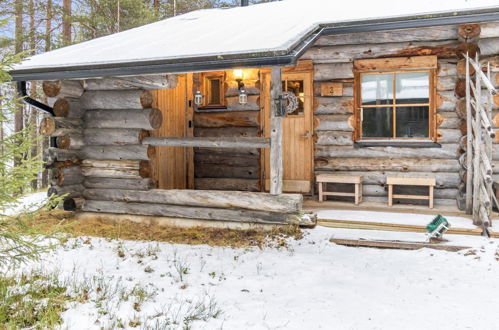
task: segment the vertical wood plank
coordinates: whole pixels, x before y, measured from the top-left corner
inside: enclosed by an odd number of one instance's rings
[[[393,185],[389,184],[388,187],[388,206],[390,206],[390,208],[393,204]]]
[[[282,149],[282,118],[277,116],[277,105],[275,101],[282,93],[281,67],[272,67],[271,72],[270,92],[271,122],[270,124],[271,128],[270,168],[270,193],[274,195],[282,194],[283,174]]]

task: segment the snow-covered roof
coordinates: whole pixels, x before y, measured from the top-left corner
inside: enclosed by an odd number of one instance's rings
[[[238,66],[262,65],[261,59],[266,58],[269,64],[280,64],[291,63],[319,29],[325,26],[336,27],[372,25],[381,22],[435,20],[435,26],[439,18],[448,17],[476,17],[482,15],[499,15],[499,7],[496,0],[423,0],[411,1],[389,0],[351,0],[344,2],[329,0],[287,0],[229,9],[209,9],[196,11],[111,35],[73,45],[30,57],[14,67],[11,73],[15,80],[31,80],[56,78],[63,75],[67,77],[85,77],[116,74],[116,68],[123,68],[123,74],[193,71],[204,69],[208,63],[231,66],[234,59],[239,59]]]

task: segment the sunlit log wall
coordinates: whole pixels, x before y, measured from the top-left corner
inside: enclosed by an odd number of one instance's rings
[[[194,136],[199,137],[255,137],[262,136],[260,125],[261,106],[260,101],[260,73],[258,69],[244,69],[244,87],[248,97],[248,103],[244,105],[239,104],[239,95],[238,84],[233,75],[233,70],[224,71],[225,79],[224,90],[225,108],[214,109],[200,108],[193,113],[194,131]],[[261,166],[260,161],[261,149],[240,149],[194,148],[194,161],[195,189],[204,189],[252,191],[261,191]],[[195,83],[203,85],[203,77],[199,74],[195,78]]]
[[[464,66],[461,54],[468,51],[472,57],[480,49],[482,63],[490,61],[494,83],[499,83],[496,73],[499,68],[499,23],[485,23],[459,26],[455,25],[365,33],[324,36],[320,37],[313,47],[304,54],[302,59],[313,61],[315,70],[314,77],[314,108],[316,141],[315,150],[315,173],[330,173],[364,175],[364,201],[387,202],[386,176],[393,175],[423,176],[436,177],[437,184],[435,193],[436,205],[457,205],[462,206],[465,192],[465,178],[462,163],[466,139],[462,138],[466,133],[466,113],[463,100],[464,94]],[[375,147],[354,147],[353,136],[353,61],[359,59],[399,57],[400,56],[436,55],[438,59],[438,74],[436,107],[437,111],[437,142],[442,146],[438,148]],[[327,97],[321,96],[321,84],[325,82],[337,82],[343,85],[343,96]],[[495,150],[495,159],[499,159],[499,145]],[[495,123],[499,125],[499,116],[495,115]],[[494,109],[499,103],[499,99],[495,98]]]

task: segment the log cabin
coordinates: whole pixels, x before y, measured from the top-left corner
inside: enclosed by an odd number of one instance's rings
[[[65,209],[110,214],[126,214],[182,219],[269,224],[313,224],[314,218],[303,214],[303,199],[313,199],[317,174],[330,174],[362,177],[362,200],[387,204],[387,176],[435,178],[434,205],[452,205],[467,210],[471,194],[469,165],[471,144],[481,144],[471,133],[469,85],[478,75],[467,59],[474,59],[495,87],[499,84],[499,7],[492,1],[397,2],[379,1],[374,5],[353,1],[358,6],[339,6],[331,1],[303,1],[289,0],[227,9],[200,10],[122,32],[73,45],[28,58],[9,71],[25,101],[47,113],[40,125],[40,134],[52,137],[51,147],[45,153],[45,162],[52,172],[49,194],[65,195]],[[44,102],[26,95],[26,82],[43,80]],[[499,98],[494,96],[488,104],[489,130],[499,124]],[[498,177],[499,146],[494,139],[491,144],[489,176]],[[400,187],[400,193],[423,191],[426,187]],[[332,191],[349,188],[340,184],[328,187]],[[419,203],[417,199],[397,202]]]

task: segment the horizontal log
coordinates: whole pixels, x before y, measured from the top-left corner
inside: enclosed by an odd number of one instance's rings
[[[248,210],[222,209],[202,207],[191,207],[163,204],[141,203],[120,202],[88,200],[84,203],[83,211],[96,212],[104,212],[122,214],[131,214],[161,216],[168,215],[169,217],[227,221],[254,223],[285,224],[294,223],[299,222],[299,216],[293,214],[270,212]]]
[[[363,176],[363,184],[372,184],[381,185],[386,184],[386,178],[389,176],[406,176],[410,177],[410,174],[401,174],[400,172],[390,171],[332,171],[316,171],[316,174],[328,173],[332,173],[340,175],[353,176]],[[418,172],[417,174],[411,175],[416,177],[435,178],[436,180],[436,188],[457,188],[461,180],[457,172],[442,172],[434,173]]]
[[[456,101],[457,103],[458,99],[455,95],[454,91],[441,91],[437,93],[436,99],[436,103],[437,111],[440,112],[445,112],[454,111],[456,106]]]
[[[370,147],[354,148],[350,146],[324,146],[316,145],[315,152],[316,157],[339,158],[353,158],[357,157],[368,158],[391,158],[395,157],[400,158],[424,158],[447,159],[457,159],[459,156],[459,144],[442,144],[442,148],[412,148],[390,147]]]
[[[250,95],[249,94],[248,99],[246,104],[240,104],[239,101],[239,96],[230,97],[226,97],[226,110],[229,111],[259,111],[260,109],[260,97],[257,95]]]
[[[73,197],[78,197],[82,196],[82,195],[84,188],[81,184],[74,184],[76,185],[55,186],[57,185],[50,186],[47,191],[47,196],[49,197],[53,195],[60,196],[66,195],[66,197],[75,198]]]
[[[237,148],[194,148],[194,152],[196,155],[199,154],[212,154],[235,155],[241,155],[254,156],[259,157],[261,153],[261,149],[257,148],[243,148],[245,149]]]
[[[111,77],[99,79],[89,79],[85,80],[86,84],[85,89],[88,90],[126,90],[135,89],[154,90],[175,88],[177,85],[177,78],[175,74],[167,75],[161,74],[163,75],[148,75],[121,77]]]
[[[161,111],[157,109],[142,109],[140,110],[130,109],[124,110],[86,110],[84,117],[86,128],[108,128],[137,129],[154,130],[162,126],[163,117]]]
[[[499,22],[482,22],[484,23],[480,23],[480,37],[481,39],[490,38],[494,38],[499,37]]]
[[[57,80],[53,81],[44,81],[42,84],[42,88],[44,92],[47,97],[54,97],[60,98],[65,97],[78,98],[83,94],[84,90],[81,82],[76,80]]]
[[[65,167],[57,168],[53,170],[53,176],[52,180],[54,185],[60,186],[64,186],[78,184],[82,183],[83,179],[81,170],[81,166],[71,166]]]
[[[425,41],[421,42],[404,42],[384,44],[371,44],[367,43],[356,45],[320,46],[309,49],[301,58],[308,59],[316,61],[325,60],[338,63],[351,61],[353,59],[379,58],[381,57],[402,56],[436,55],[440,58],[457,58],[458,54],[462,53],[465,48],[463,43],[446,41]]]
[[[40,123],[39,131],[41,135],[46,136],[53,136],[58,130],[61,132],[68,132],[59,130],[66,129],[81,129],[84,123],[79,119],[59,117],[44,117]]]
[[[321,46],[346,45],[350,44],[352,45],[367,44],[375,42],[380,43],[406,42],[413,41],[427,41],[448,40],[457,39],[457,25],[446,25],[444,26],[435,26],[423,28],[400,29],[396,30],[381,31],[377,31],[366,33],[354,33],[335,35],[328,35],[322,36],[316,41],[316,45]]]
[[[350,79],[354,77],[353,72],[353,64],[349,61],[344,61],[348,63],[335,63],[315,64],[314,67],[315,68],[314,73],[314,81],[323,81],[339,79]]]
[[[240,111],[238,112],[211,112],[206,113],[196,112],[194,115],[194,126],[198,127],[260,127],[260,122],[259,118],[261,113],[254,111]]]
[[[352,82],[338,81],[333,80],[332,82],[341,83],[342,85],[342,95],[340,96],[346,97],[350,97],[352,98],[354,96],[353,91],[353,78],[352,80],[351,78]],[[321,96],[321,87],[322,83],[328,83],[331,81],[325,82],[316,81],[315,83],[314,81],[314,96],[316,97]]]
[[[57,137],[56,140],[56,144],[58,148],[65,149],[81,149],[85,144],[83,137],[83,135],[81,134],[69,133],[71,134],[62,135]]]
[[[115,90],[111,91],[86,91],[81,97],[80,101],[83,108],[88,109],[110,109],[114,110],[125,109],[145,109],[152,108],[154,99],[151,91],[133,90]]]
[[[317,140],[316,144],[319,145],[353,145],[354,141],[353,140],[353,136],[351,131],[317,131]]]
[[[451,91],[455,89],[458,78],[457,76],[447,76],[443,77],[438,77],[437,82],[437,91]]]
[[[442,143],[459,143],[460,139],[461,139],[462,135],[461,131],[457,129],[438,129],[437,132],[437,142]]]
[[[260,127],[221,127],[219,128],[194,128],[194,136],[197,137],[258,137],[260,134]]]
[[[319,124],[316,129],[318,131],[324,130],[331,131],[353,131],[353,129],[349,122],[351,115],[316,115],[314,119],[318,120]]]
[[[256,166],[229,166],[214,164],[195,164],[194,174],[196,178],[231,178],[254,179],[258,179],[260,176],[260,168],[259,164]]]
[[[81,149],[82,158],[105,160],[148,160],[151,158],[155,157],[155,149],[153,146],[141,145],[126,145],[124,146],[86,146]]]
[[[453,76],[457,76],[458,72],[457,71],[457,60],[453,59],[442,59],[438,60],[438,67],[437,74],[439,78],[444,77]]]
[[[51,147],[50,147],[43,152],[43,160],[46,166],[51,166],[55,163],[57,162],[72,161],[78,161],[80,158],[78,151],[72,150],[68,150]]]
[[[87,159],[82,161],[82,174],[85,176],[112,178],[146,178],[150,176],[151,170],[149,161],[112,160],[97,160]]]
[[[117,189],[134,190],[145,191],[156,188],[156,183],[152,179],[148,178],[133,179],[117,178],[85,177],[83,183],[84,187],[90,189],[90,188],[101,189]]]
[[[409,158],[330,158],[321,157],[315,159],[315,169],[320,170],[349,171],[389,171],[412,172],[451,172],[458,171],[461,167],[457,159],[441,159]]]
[[[143,145],[160,146],[200,147],[232,148],[270,148],[270,138],[252,137],[221,137],[217,138],[205,137],[187,137],[183,138],[179,137],[148,137],[143,139]]]
[[[480,52],[481,56],[491,56],[499,54],[499,38],[488,38],[484,39],[480,39],[478,42],[478,45],[480,49],[481,53]]]
[[[403,205],[403,204],[410,205],[421,205],[428,206],[428,201],[424,200],[396,199],[393,200],[394,205],[400,204]],[[387,197],[383,196],[363,196],[363,202],[368,202],[382,204],[387,204]],[[434,206],[456,206],[456,198],[448,199],[434,198]]]
[[[352,97],[314,97],[314,114],[349,114],[353,113],[353,105],[354,101]]]
[[[266,193],[243,192],[239,191],[195,190],[165,190],[155,189],[147,191],[126,190],[112,189],[86,189],[84,193],[85,198],[93,200],[103,200],[148,203],[217,208],[226,208],[250,210],[286,213],[297,213],[302,210],[303,196],[299,194],[289,194],[273,195]]]
[[[232,153],[195,153],[194,162],[201,165],[204,164],[215,164],[229,166],[258,166],[260,162],[260,158],[259,155],[236,154]]]
[[[58,98],[53,106],[53,110],[56,117],[80,118],[81,118],[85,110],[81,106],[79,99],[71,98]]]
[[[88,145],[118,145],[141,144],[144,138],[150,136],[150,133],[146,130],[141,129],[101,128],[89,128],[83,130],[85,143]]]
[[[195,189],[200,190],[223,190],[228,191],[232,190],[243,191],[250,191],[255,192],[260,191],[260,179],[248,179],[226,178],[195,178]]]

